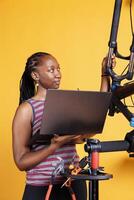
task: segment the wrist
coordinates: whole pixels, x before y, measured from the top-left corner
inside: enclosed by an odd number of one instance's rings
[[[104,73],[103,74],[102,72],[101,77],[109,77],[109,75]]]
[[[53,142],[51,143],[51,147],[53,151],[57,150],[59,148],[64,145],[65,142],[60,141],[58,142]]]
[[[54,153],[55,151],[56,150],[60,147],[56,144],[58,143],[51,143],[51,144],[48,148],[50,149],[51,153]]]
[[[104,75],[109,75],[109,73],[106,68],[104,68],[101,70],[101,74]]]

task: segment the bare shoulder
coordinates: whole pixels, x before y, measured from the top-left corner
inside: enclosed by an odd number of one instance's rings
[[[32,110],[31,105],[27,102],[23,102],[25,103],[20,104],[17,109],[14,117],[14,121],[17,117],[17,119],[20,118],[22,120],[29,120],[27,119],[31,120],[32,118]]]
[[[17,109],[12,123],[12,126],[13,140],[16,145],[16,141],[15,143],[16,140],[18,144],[18,140],[19,141],[20,141],[19,143],[27,143],[27,141],[28,141],[31,134],[32,115],[32,109],[30,104],[26,102],[22,103]]]

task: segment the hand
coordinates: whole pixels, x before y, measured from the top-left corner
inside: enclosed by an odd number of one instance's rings
[[[102,62],[102,75],[107,73],[106,70],[108,57],[105,57]],[[116,64],[116,62],[115,55],[113,53],[112,60],[112,68],[114,68]]]
[[[75,136],[75,138],[73,140],[73,144],[80,144],[84,143],[84,139],[83,135],[79,135]]]
[[[85,139],[93,137],[95,134],[89,133],[91,134],[86,134],[78,135],[76,139],[75,137],[74,143],[76,144],[80,144],[84,143]]]
[[[51,140],[51,144],[55,144],[59,147],[65,144],[70,143],[75,143],[75,139],[76,140],[80,138],[80,135],[76,136],[77,135],[68,135],[60,136],[55,134],[53,138]]]

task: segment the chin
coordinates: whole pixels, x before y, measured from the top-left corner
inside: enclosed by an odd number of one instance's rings
[[[55,89],[59,89],[59,85],[55,85],[54,88]]]
[[[54,87],[50,87],[47,89],[59,89],[59,86],[52,86]]]
[[[55,89],[59,89],[59,86],[58,86],[56,87],[55,88]]]

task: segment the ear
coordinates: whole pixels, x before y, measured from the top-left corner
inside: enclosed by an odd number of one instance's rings
[[[31,76],[34,81],[38,81],[39,79],[39,74],[37,72],[33,71],[31,72]]]

